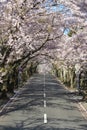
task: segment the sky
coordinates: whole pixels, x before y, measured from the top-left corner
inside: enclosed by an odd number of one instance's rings
[[[45,3],[41,6],[44,6],[48,13],[57,12],[59,12],[63,14],[67,17],[72,16],[72,13],[70,9],[64,5],[59,3],[58,5],[58,3],[54,3],[53,0],[49,0],[45,1]],[[64,35],[67,35],[69,33],[70,29],[68,28],[66,28],[64,32]]]

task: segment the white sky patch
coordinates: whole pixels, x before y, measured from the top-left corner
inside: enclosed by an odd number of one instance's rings
[[[64,35],[67,35],[69,33],[70,29],[68,28],[66,28],[64,32]]]
[[[47,73],[51,71],[51,68],[50,64],[40,64],[38,67],[38,71],[41,73]]]
[[[6,2],[8,1],[6,0],[0,0],[1,3]]]

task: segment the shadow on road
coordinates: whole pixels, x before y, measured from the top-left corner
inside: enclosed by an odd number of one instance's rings
[[[8,119],[15,111],[16,113],[14,114],[19,114],[20,112],[20,121],[19,119],[15,119],[15,121],[13,116],[12,121],[12,125],[11,122],[7,127],[5,123],[1,125],[0,126],[0,130],[87,130],[87,125],[83,122],[83,118],[79,118],[82,116],[76,116],[74,112],[77,112],[77,106],[72,104],[77,103],[77,99],[73,98],[75,97],[75,93],[72,93],[64,89],[58,81],[57,81],[52,77],[46,76],[45,85],[46,99],[47,103],[47,107],[49,115],[47,124],[44,124],[44,119],[43,115],[44,115],[43,107],[44,95],[43,97],[44,89],[44,81],[43,77],[36,77],[38,76],[34,77],[34,80],[31,80],[31,83],[26,85],[25,88],[25,89],[21,94],[16,97],[12,103],[8,105],[6,109],[4,109],[0,116],[4,116],[3,117],[7,115]],[[55,111],[55,109],[58,115],[55,115],[55,119],[53,116],[50,116],[49,110],[56,114]],[[62,116],[60,116],[64,110],[65,113],[63,114],[67,115],[68,113],[69,111],[70,115],[66,117]],[[6,124],[8,121],[8,125],[9,124],[9,120],[6,120]],[[78,126],[74,124],[80,124],[80,125]],[[59,114],[59,113],[61,109],[61,114]],[[74,114],[74,116],[72,113],[71,115],[72,111]],[[81,125],[80,122],[81,122],[82,122]],[[53,109],[54,107],[54,111]],[[65,114],[66,112],[67,114]],[[24,118],[23,116],[24,114]],[[70,116],[72,115],[72,117]]]
[[[55,127],[51,126],[50,126],[46,124],[44,124],[35,126],[34,127],[32,123],[29,127],[29,124],[25,125],[25,122],[23,121],[20,123],[16,124],[16,126],[15,127],[7,126],[0,126],[0,130],[77,130],[77,129],[74,125],[73,128],[69,128],[65,127],[62,128],[62,125],[60,129],[60,126],[59,128],[54,126]],[[87,130],[87,125],[81,125],[81,128],[78,128],[78,130]],[[34,122],[33,122],[34,124],[36,123]],[[37,122],[37,121],[36,120],[36,122]],[[51,123],[51,125],[52,125],[52,124]]]

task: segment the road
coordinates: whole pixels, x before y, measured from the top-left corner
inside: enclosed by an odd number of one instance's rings
[[[78,108],[77,105],[78,105],[76,100],[72,97],[74,97],[72,93],[71,93],[62,86],[59,81],[56,80],[55,77],[54,77],[50,75],[46,75],[36,74],[26,83],[25,87],[21,88],[20,90],[12,99],[6,106],[1,114],[0,119],[0,130],[87,130],[87,120],[85,120]]]

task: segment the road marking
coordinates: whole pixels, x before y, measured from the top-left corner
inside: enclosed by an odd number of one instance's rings
[[[17,98],[18,95],[22,93],[23,90],[24,92],[25,88],[26,82],[24,86],[23,84],[22,91],[20,87],[18,91],[16,91],[16,92],[12,98],[10,98],[10,100],[4,105],[0,111],[0,114],[3,112],[8,105],[12,105],[13,102],[14,104],[15,98]],[[34,78],[32,77],[29,79],[29,81]],[[29,82],[28,81],[28,83],[29,83]],[[8,108],[7,109],[8,111]]]
[[[47,123],[47,114],[44,114],[44,123]]]
[[[44,107],[46,107],[46,100],[44,100]]]
[[[17,96],[18,95],[20,94],[20,91],[17,91],[17,93],[5,104],[0,111],[0,115],[6,107],[10,104],[11,105],[14,101],[14,100]],[[7,108],[7,110],[8,110],[8,109]]]
[[[46,93],[44,93],[44,99],[46,97]]]
[[[77,106],[82,115],[85,120],[87,120],[87,118],[81,107],[78,105]]]
[[[87,114],[87,111],[80,102],[79,104],[80,106]]]
[[[87,120],[87,111],[84,106],[80,103],[78,103],[78,107],[83,117]]]

